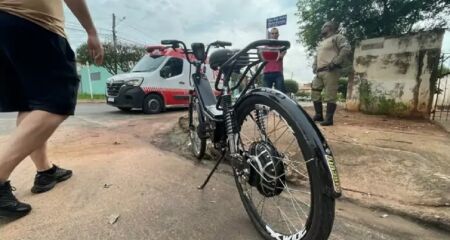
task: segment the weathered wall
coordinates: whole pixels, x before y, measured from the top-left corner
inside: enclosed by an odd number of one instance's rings
[[[440,52],[442,45],[444,31],[432,31],[408,35],[395,38],[378,38],[361,41],[355,49],[354,64],[355,75],[353,81],[349,81],[349,89],[347,97],[347,109],[357,111],[361,111],[373,114],[385,114],[401,116],[428,116],[431,108],[432,97],[431,93],[434,89]]]

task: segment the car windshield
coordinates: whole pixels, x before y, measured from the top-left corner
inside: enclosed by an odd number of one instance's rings
[[[152,72],[156,70],[162,63],[162,62],[167,58],[163,56],[154,58],[149,56],[150,55],[145,55],[134,67],[131,72]]]

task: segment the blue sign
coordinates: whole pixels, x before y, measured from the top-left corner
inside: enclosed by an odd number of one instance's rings
[[[283,15],[276,17],[267,19],[267,29],[279,26],[286,25],[287,23],[287,15]]]

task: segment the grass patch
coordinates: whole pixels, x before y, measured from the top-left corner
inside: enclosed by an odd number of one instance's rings
[[[81,94],[78,94],[78,100],[91,100],[91,96],[90,94],[83,93],[79,93]],[[93,94],[93,98],[92,99],[99,100],[105,100],[106,98],[107,97],[103,94]]]

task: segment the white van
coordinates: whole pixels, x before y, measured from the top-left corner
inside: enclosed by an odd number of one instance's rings
[[[132,109],[142,109],[144,113],[152,114],[161,112],[170,107],[188,107],[189,103],[189,91],[194,89],[190,81],[191,67],[186,58],[183,50],[168,48],[164,46],[151,46],[147,48],[147,53],[134,67],[130,73],[116,75],[108,79],[106,96],[107,98],[107,104],[114,106],[124,111],[129,111]],[[203,68],[206,71],[209,81],[214,82],[212,70],[208,67]]]

